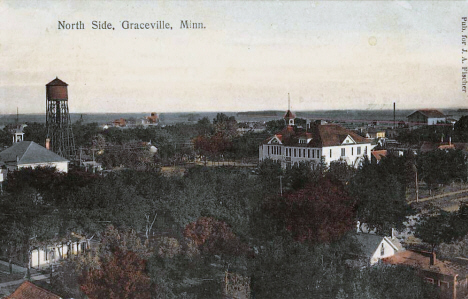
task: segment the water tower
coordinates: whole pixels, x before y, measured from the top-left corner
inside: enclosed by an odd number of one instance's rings
[[[73,158],[75,155],[75,147],[69,111],[68,104],[68,92],[67,88],[68,84],[57,78],[46,84],[46,124],[47,134],[46,147],[61,156],[67,158]]]

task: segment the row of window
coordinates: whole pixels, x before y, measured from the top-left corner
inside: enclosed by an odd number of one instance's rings
[[[294,157],[313,158],[320,158],[320,150],[316,149],[294,148],[285,148],[285,156],[288,157]],[[282,155],[282,148],[279,146],[267,146],[268,155]]]
[[[285,157],[293,157],[314,158],[320,158],[320,150],[316,149],[294,148],[285,148]],[[267,146],[268,155],[282,155],[282,146]],[[341,148],[341,157],[346,157],[346,148]],[[360,146],[356,148],[356,155],[361,155],[362,148]],[[350,147],[351,155],[354,155],[354,147]],[[364,146],[364,155],[367,155],[367,146]],[[331,148],[329,155],[332,159],[332,150]]]
[[[341,157],[345,157],[346,155],[346,148],[341,148]],[[361,147],[356,147],[356,155],[361,155]],[[354,147],[351,147],[351,156],[354,155]],[[364,149],[364,154],[367,155],[367,146],[365,146]],[[332,157],[332,149],[330,149],[330,153],[329,155],[331,159]]]
[[[268,150],[268,155],[270,155],[270,147],[271,149],[271,154],[276,155],[281,155],[282,153],[282,148],[279,146],[267,146]]]

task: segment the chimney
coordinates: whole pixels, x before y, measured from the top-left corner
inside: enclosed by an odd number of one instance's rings
[[[430,263],[431,267],[433,265],[435,265],[436,261],[436,254],[433,250],[433,252],[431,252],[430,259]]]
[[[449,137],[449,145],[451,145],[451,137]]]
[[[46,138],[45,146],[47,150],[50,150],[50,139],[48,138]]]

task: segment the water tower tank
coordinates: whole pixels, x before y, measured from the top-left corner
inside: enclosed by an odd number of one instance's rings
[[[68,95],[67,88],[68,84],[57,78],[46,84],[46,88],[47,98],[49,100],[60,100],[58,101],[64,100],[68,100]]]

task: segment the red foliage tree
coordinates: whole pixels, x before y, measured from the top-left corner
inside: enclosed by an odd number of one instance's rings
[[[185,237],[192,239],[202,252],[214,254],[225,253],[223,254],[238,255],[248,252],[248,247],[240,241],[238,237],[234,234],[229,226],[225,222],[217,220],[211,217],[200,217],[197,221],[190,223],[185,227],[184,234]]]
[[[317,182],[310,182],[304,188],[292,193],[284,195],[282,198],[277,198],[271,199],[265,207],[269,214],[283,222],[287,230],[291,231],[297,241],[327,242],[339,239],[345,233],[354,227],[354,202],[348,195],[343,186],[339,181],[327,177],[319,179]]]
[[[131,251],[124,251],[117,249],[107,261],[102,262],[99,269],[91,269],[88,271],[84,271],[80,279],[81,289],[90,299],[109,298],[119,299],[134,298],[151,298],[154,293],[155,288],[146,272],[146,261],[142,259],[135,253]]]

